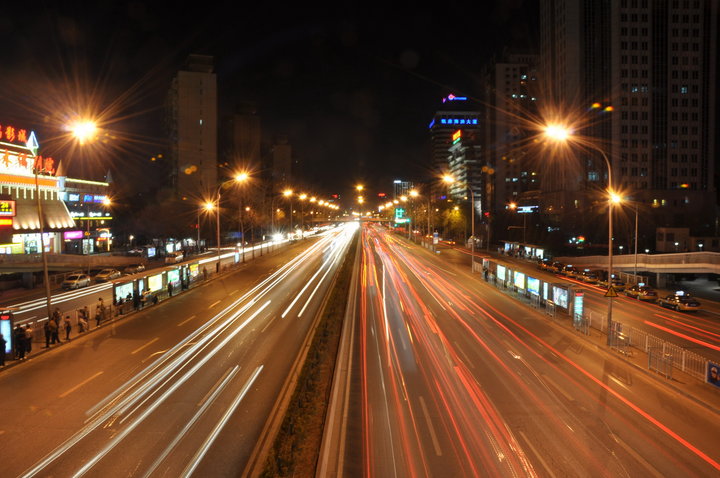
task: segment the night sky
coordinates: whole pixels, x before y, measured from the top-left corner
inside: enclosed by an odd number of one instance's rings
[[[444,2],[427,9],[408,2],[406,8],[366,3],[337,3],[321,8],[265,2],[198,3],[193,10],[160,2],[15,3],[0,15],[2,71],[0,101],[3,110],[2,121],[35,130],[46,153],[62,160],[71,175],[99,180],[108,169],[124,194],[150,194],[156,187],[161,161],[150,162],[150,158],[167,150],[163,127],[163,107],[170,80],[190,52],[214,55],[218,78],[220,114],[230,113],[239,103],[255,103],[266,140],[281,134],[289,136],[304,184],[323,194],[346,191],[358,182],[374,190],[390,192],[392,178],[422,178],[429,167],[428,125],[443,96],[451,92],[476,98],[481,67],[506,46],[523,49],[537,44],[537,0],[503,0],[486,2]],[[101,141],[81,148],[69,143],[61,126],[83,111],[100,118],[103,134]]]

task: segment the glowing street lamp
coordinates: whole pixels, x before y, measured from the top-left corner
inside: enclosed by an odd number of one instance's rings
[[[599,152],[603,158],[606,164],[608,172],[608,183],[607,192],[609,201],[608,208],[608,289],[607,298],[608,296],[607,314],[607,345],[612,345],[612,316],[613,298],[617,294],[613,295],[613,249],[612,245],[613,225],[613,206],[620,203],[622,199],[615,191],[613,187],[612,172],[612,166],[606,154],[603,150],[589,142],[584,144]],[[544,127],[544,136],[548,139],[555,142],[565,144],[573,140],[573,136],[572,131],[562,125],[552,124]]]
[[[79,120],[69,125],[69,129],[74,138],[78,140],[81,145],[93,140],[97,133],[98,128],[95,122],[90,120]]]

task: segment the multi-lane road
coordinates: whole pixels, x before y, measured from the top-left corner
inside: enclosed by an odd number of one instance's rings
[[[264,440],[267,425],[311,328],[320,305],[356,231],[351,227],[344,227],[249,263],[237,273],[231,273],[102,329],[93,332],[0,374],[0,435],[2,442],[0,476],[240,476],[256,456],[256,445]]]
[[[458,268],[442,254],[437,255],[405,241],[379,227],[368,226],[363,229],[360,275],[357,290],[350,380],[345,400],[336,400],[343,413],[334,414],[342,430],[334,444],[339,450],[338,468],[326,473],[352,476],[716,476],[720,471],[720,452],[717,435],[718,413],[668,388],[609,353],[548,320],[546,316],[514,300],[470,274],[467,265]]]

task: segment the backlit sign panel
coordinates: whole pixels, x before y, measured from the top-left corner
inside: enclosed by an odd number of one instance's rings
[[[517,272],[514,272],[514,285],[519,289],[525,289],[525,274],[520,272],[515,271]]]
[[[13,200],[0,200],[0,217],[16,217],[16,202]]]

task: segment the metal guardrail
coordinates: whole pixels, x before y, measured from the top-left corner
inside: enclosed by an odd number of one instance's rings
[[[632,349],[640,350],[648,354],[648,368],[657,371],[668,378],[672,378],[672,370],[668,370],[669,367],[679,370],[702,382],[706,380],[707,365],[710,359],[627,324],[614,321],[614,324],[618,324],[617,328],[611,331],[611,348],[621,353],[628,355],[632,354]],[[558,314],[554,303],[548,302],[536,304],[531,299],[518,295],[512,287],[502,281],[497,281],[495,275],[489,274],[486,282],[493,285],[500,291],[507,295],[518,299],[534,307],[544,309],[545,313],[553,317]],[[573,322],[574,329],[589,335],[589,329],[593,328],[607,334],[606,325],[606,317],[602,314],[595,314],[591,311],[586,311],[582,317],[569,317]],[[654,355],[650,358],[651,350]]]
[[[712,252],[690,252],[686,253],[650,254],[637,254],[637,266],[638,270],[658,272],[683,271],[690,271],[714,273],[720,273],[720,253]],[[556,257],[554,260],[579,266],[587,265],[602,268],[606,267],[608,263],[608,255],[594,255],[596,256]],[[623,254],[619,255],[613,254],[613,268],[618,269],[634,269],[636,264],[635,254]]]

